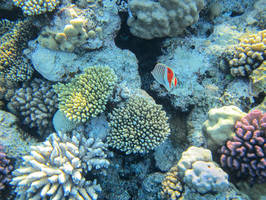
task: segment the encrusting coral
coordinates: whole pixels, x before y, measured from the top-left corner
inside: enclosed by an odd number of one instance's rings
[[[145,153],[153,149],[166,139],[170,132],[169,125],[167,121],[168,119],[166,115],[165,111],[162,110],[162,106],[157,104],[151,100],[138,96],[132,96],[125,105],[114,109],[110,116],[110,120],[109,124],[110,128],[110,131],[107,137],[107,142],[110,147],[115,148],[124,152],[127,154],[134,153]]]
[[[97,193],[101,191],[101,187],[96,183],[96,179],[92,180],[86,180],[84,177],[85,173],[90,172],[93,168],[96,169],[107,168],[110,162],[106,160],[105,145],[98,139],[90,138],[86,139],[82,134],[76,133],[70,138],[65,134],[61,133],[53,133],[48,137],[46,141],[36,146],[31,146],[31,154],[23,157],[24,162],[22,167],[15,170],[13,174],[15,176],[12,180],[12,184],[17,186],[17,199],[46,199],[61,200],[65,199],[82,200],[96,200],[98,196]]]
[[[33,68],[31,64],[27,59],[22,56],[22,51],[26,46],[28,41],[32,36],[32,25],[29,20],[19,21],[15,23],[11,22],[7,22],[7,20],[2,20],[0,23],[0,29],[2,35],[0,41],[0,74],[4,74],[4,77],[13,81],[24,81],[30,79],[33,72]]]
[[[264,93],[266,90],[266,61],[263,61],[263,62],[257,69],[253,70],[250,76],[250,77],[252,81],[252,92],[254,96],[259,96],[260,93]]]
[[[226,141],[225,145],[221,146],[221,151],[220,162],[223,168],[227,169],[238,178],[248,179],[251,184],[256,182],[261,183],[266,183],[266,161],[265,156],[266,134],[266,114],[258,110],[253,110],[240,120],[235,123],[235,136],[231,139]]]
[[[6,154],[2,145],[0,145],[0,194],[2,189],[3,190],[8,183],[9,185],[9,183],[11,179],[11,171],[13,168],[11,164],[9,159],[8,159]]]
[[[18,7],[22,8],[24,14],[29,15],[37,15],[42,14],[46,12],[50,12],[52,11],[59,5],[60,1],[61,0],[13,0],[14,5]]]
[[[178,170],[177,165],[174,165],[167,173],[164,180],[162,182],[162,191],[161,193],[163,197],[166,197],[166,199],[173,200],[177,200],[182,198],[183,186],[181,181],[179,177],[178,176]]]
[[[15,92],[14,96],[11,99],[8,105],[9,110],[18,116],[23,117],[23,124],[31,128],[36,128],[39,135],[45,134],[51,130],[52,124],[51,120],[53,116],[57,109],[57,99],[56,94],[53,89],[51,83],[36,78],[32,82],[28,83],[23,83],[23,86]]]
[[[58,95],[59,105],[59,109],[65,114],[68,119],[79,122],[84,122],[88,121],[91,117],[95,117],[99,114],[105,110],[105,106],[108,100],[109,95],[112,93],[115,84],[117,80],[114,70],[107,66],[93,66],[85,69],[83,74],[78,75],[72,79],[70,83],[64,84],[58,84],[53,87]]]
[[[193,24],[198,20],[200,11],[204,6],[204,0],[162,0],[158,1],[148,0],[132,0],[128,2],[129,12],[129,17],[127,23],[129,25],[131,33],[136,36],[146,39],[151,39],[157,37],[176,36],[182,33],[185,28]]]
[[[265,61],[265,53],[266,46],[265,42],[266,38],[266,30],[262,30],[264,31],[260,31],[256,34],[251,34],[246,37],[240,38],[240,43],[234,46],[234,48],[231,53],[232,53],[233,57],[229,61],[230,70],[232,75],[235,76],[248,76],[255,69],[262,65]]]

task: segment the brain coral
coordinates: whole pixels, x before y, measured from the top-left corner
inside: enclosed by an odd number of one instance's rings
[[[265,157],[266,139],[266,114],[258,110],[253,110],[240,120],[235,123],[235,136],[229,140],[222,146],[221,151],[221,155],[220,160],[222,167],[227,169],[238,178],[248,179],[249,182],[254,183],[254,182],[265,183],[266,181],[266,161]]]
[[[166,139],[170,132],[169,124],[167,122],[168,119],[166,115],[165,111],[162,110],[162,106],[157,104],[152,101],[139,96],[135,96],[130,98],[126,104],[118,108],[114,109],[110,117],[110,131],[107,137],[107,143],[112,147],[121,150],[127,154],[134,153],[142,153],[147,152],[153,149]]]
[[[204,6],[204,0],[162,0],[158,1],[150,0],[133,0],[128,2],[128,6],[130,11],[128,20],[127,22],[130,28],[131,33],[139,37],[146,39],[151,39],[157,37],[176,36],[182,33],[185,28],[193,24],[198,20],[200,11]]]
[[[64,84],[58,84],[53,87],[58,95],[59,103],[59,109],[71,120],[81,122],[85,122],[91,118],[96,116],[105,110],[105,106],[107,102],[109,96],[112,92],[117,79],[117,78],[114,72],[110,67],[106,66],[93,66],[85,69],[83,74],[76,76],[70,83]]]
[[[22,8],[24,14],[29,15],[37,15],[42,14],[46,12],[50,12],[52,11],[59,5],[60,1],[61,0],[13,0],[14,5],[19,7]]]
[[[96,180],[86,180],[84,177],[84,169],[87,172],[92,170],[92,168],[99,169],[109,166],[109,161],[105,159],[106,155],[104,152],[105,146],[101,141],[90,138],[87,139],[82,135],[78,133],[73,133],[72,139],[64,134],[60,133],[49,135],[47,140],[39,145],[31,147],[31,154],[23,157],[24,162],[23,166],[14,171],[13,175],[15,176],[12,180],[12,184],[17,186],[17,196],[21,199],[48,199],[59,200],[63,199],[84,200],[96,200],[98,195],[96,194],[101,191],[101,186],[96,184]]]

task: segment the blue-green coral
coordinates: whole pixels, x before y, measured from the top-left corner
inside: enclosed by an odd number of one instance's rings
[[[92,117],[96,117],[97,115],[105,110],[105,106],[108,100],[109,95],[112,93],[114,86],[117,80],[117,78],[114,72],[110,67],[106,66],[93,66],[85,69],[83,74],[76,76],[70,83],[64,84],[58,84],[54,86],[55,91],[58,95],[59,103],[59,109],[71,120],[79,122],[85,122]]]
[[[162,106],[157,104],[150,100],[139,96],[135,96],[130,98],[128,102],[124,106],[114,109],[110,117],[110,131],[107,137],[107,143],[113,148],[119,149],[127,154],[134,153],[145,153],[153,149],[166,139],[170,132],[169,125],[167,121],[168,119],[166,115],[165,111],[162,110]]]

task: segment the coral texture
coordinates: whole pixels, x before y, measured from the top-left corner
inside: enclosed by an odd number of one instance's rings
[[[82,135],[78,133],[73,134],[72,138],[68,138],[65,134],[58,133],[49,135],[47,140],[39,145],[30,147],[32,148],[31,154],[23,157],[24,162],[23,166],[14,171],[14,177],[11,183],[17,186],[17,194],[20,199],[70,199],[85,200],[89,199],[96,200],[98,195],[96,194],[101,191],[101,186],[96,184],[96,180],[85,180],[84,176],[84,170],[89,171],[93,168],[98,169],[109,166],[109,161],[105,159],[105,154],[103,151],[105,147],[101,141],[95,140],[92,138],[87,139]]]
[[[241,119],[241,117],[245,116],[246,113],[242,112],[238,107],[234,106],[224,106],[220,108],[213,108],[209,110],[208,115],[208,119],[204,122],[203,126],[203,130],[207,137],[207,142],[208,146],[211,150],[215,150],[228,139],[231,139],[234,135],[234,125],[236,121],[237,120]]]
[[[176,36],[184,31],[185,28],[193,24],[198,20],[200,11],[204,6],[204,0],[170,0],[172,1],[166,0],[155,1],[151,0],[133,0],[128,2],[128,6],[130,11],[129,16],[127,23],[129,25],[131,33],[136,36],[146,39],[151,39],[157,37]]]
[[[158,105],[154,102],[145,98],[139,96],[135,96],[130,98],[126,104],[118,108],[114,109],[110,117],[110,131],[107,137],[107,143],[113,148],[119,149],[127,154],[134,153],[142,153],[147,152],[153,149],[166,139],[170,132],[169,125],[167,121],[168,119],[166,115],[165,111],[162,110],[162,106]]]
[[[5,154],[3,146],[0,145],[0,193],[10,181],[11,179],[11,171],[13,168],[11,164],[10,165],[10,161],[7,157],[6,152]]]
[[[117,79],[117,78],[114,72],[110,67],[106,66],[93,66],[85,69],[83,74],[79,75],[72,79],[70,83],[64,84],[58,84],[53,87],[58,95],[59,103],[59,109],[71,120],[79,122],[85,122],[92,117],[96,117],[99,113],[103,112],[109,96],[112,92]]]
[[[266,183],[266,161],[265,156],[266,134],[266,114],[258,110],[253,110],[240,120],[235,123],[235,136],[224,144],[221,149],[221,153],[220,162],[223,167],[227,169],[234,174],[239,178],[248,179],[249,182],[254,183],[256,182],[261,183]]]
[[[253,95],[258,96],[259,96],[260,93],[264,93],[266,90],[266,61],[263,61],[263,62],[257,69],[253,70],[250,76],[250,77],[252,81],[252,91]]]
[[[32,64],[22,56],[22,51],[26,46],[29,39],[30,39],[33,33],[28,30],[32,30],[31,22],[27,20],[23,21],[19,21],[16,23],[11,22],[7,22],[7,20],[3,20],[0,22],[1,30],[2,35],[0,41],[0,74],[4,74],[4,77],[12,80],[13,81],[24,81],[30,79],[33,72]]]
[[[50,12],[52,11],[59,5],[60,1],[61,0],[13,0],[14,5],[19,7],[22,8],[24,14],[29,15],[37,15],[42,14],[46,12]]]
[[[229,62],[231,74],[234,76],[245,76],[249,75],[252,71],[262,65],[265,60],[265,48],[266,50],[265,44],[266,30],[262,30],[264,31],[261,31],[256,34],[249,35],[246,37],[240,38],[240,43],[234,47],[233,52],[233,57]]]
[[[57,101],[56,94],[52,88],[52,84],[44,81],[40,79],[35,79],[30,83],[23,83],[22,88],[16,90],[15,95],[12,97],[8,106],[11,111],[23,118],[23,124],[24,124],[31,128],[37,128],[40,135],[41,135],[48,131],[52,126],[51,120],[53,116],[57,109]]]
[[[179,177],[178,176],[178,169],[176,165],[170,169],[169,172],[168,171],[165,178],[162,182],[162,190],[161,194],[167,199],[172,200],[176,200],[180,198],[181,198],[183,190],[184,190],[183,187],[182,183]]]

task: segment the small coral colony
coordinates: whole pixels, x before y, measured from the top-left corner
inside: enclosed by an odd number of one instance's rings
[[[161,200],[186,200],[227,199],[266,200],[266,115],[265,110],[266,72],[266,33],[265,26],[266,7],[262,0],[229,1],[203,0],[18,0],[2,0],[0,4],[1,15],[0,28],[0,159],[0,199],[45,200]],[[115,42],[123,28],[120,23],[126,23],[131,35],[122,39],[137,38],[145,44],[148,40],[152,45],[158,43],[157,38],[162,38],[160,44],[161,54],[153,56],[156,62],[144,69],[136,56],[131,51],[119,48],[119,42]],[[142,52],[143,56],[154,51],[152,47]]]

